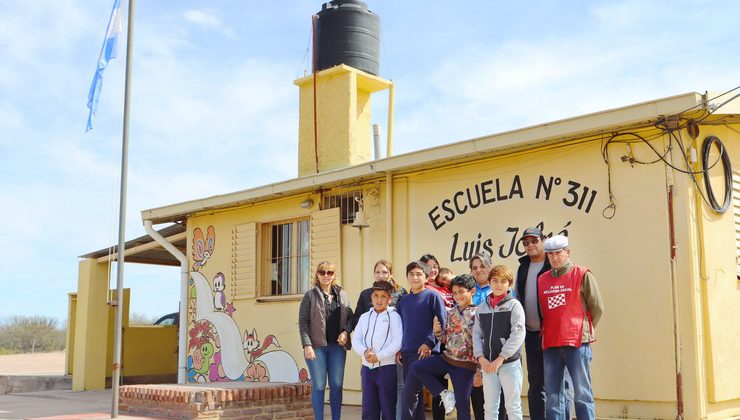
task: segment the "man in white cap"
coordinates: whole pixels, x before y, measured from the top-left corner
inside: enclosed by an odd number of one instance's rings
[[[538,278],[538,293],[542,322],[541,329],[543,352],[546,401],[546,420],[562,420],[566,418],[561,400],[563,396],[563,376],[566,367],[571,377],[574,388],[574,398],[576,417],[580,420],[595,420],[595,406],[591,384],[590,367],[592,356],[590,343],[596,340],[594,327],[598,324],[603,312],[603,303],[595,278],[589,269],[573,264],[570,259],[570,250],[567,236],[556,235],[544,241],[544,250],[552,268]]]
[[[520,264],[517,271],[516,282],[516,296],[523,306],[525,313],[525,324],[526,330],[525,343],[527,370],[527,377],[529,385],[528,400],[529,416],[531,420],[545,420],[545,409],[546,395],[544,387],[544,373],[542,339],[540,332],[541,322],[538,294],[538,276],[552,269],[544,251],[544,242],[546,238],[538,227],[529,227],[524,230],[521,238],[526,254],[518,260]],[[566,392],[563,393],[565,418],[570,420],[573,403],[572,386],[570,379],[566,371],[565,380]]]

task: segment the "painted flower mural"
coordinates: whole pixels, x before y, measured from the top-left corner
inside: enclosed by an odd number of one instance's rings
[[[195,348],[201,348],[202,345],[210,341],[216,341],[213,333],[211,330],[211,323],[206,320],[194,322],[192,327],[189,332],[189,342],[188,349],[191,350]]]
[[[251,363],[247,369],[244,380],[248,382],[269,382],[268,370],[262,362],[257,362],[255,363]]]

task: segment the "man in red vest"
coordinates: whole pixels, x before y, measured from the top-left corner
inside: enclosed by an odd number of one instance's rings
[[[531,420],[545,420],[546,393],[544,387],[544,368],[542,342],[542,337],[540,332],[541,322],[541,317],[538,294],[538,278],[541,274],[550,271],[551,267],[544,249],[544,242],[546,238],[538,227],[529,227],[523,231],[521,242],[524,247],[526,254],[518,260],[520,264],[517,271],[516,284],[516,297],[521,303],[525,312],[525,324],[526,330],[525,343],[528,385],[529,383],[528,398],[529,416]],[[566,370],[565,379],[564,407],[565,419],[570,420],[573,404],[573,393],[572,382]]]
[[[589,269],[573,264],[570,259],[570,251],[567,236],[556,235],[544,241],[544,249],[552,268],[538,277],[538,293],[542,319],[541,329],[543,353],[546,400],[546,420],[564,420],[566,415],[560,402],[563,396],[563,375],[566,367],[571,376],[574,388],[574,405],[578,420],[595,420],[595,406],[591,383],[590,368],[592,356],[590,343],[595,341],[595,327],[599,321],[603,312],[603,303],[595,278]]]

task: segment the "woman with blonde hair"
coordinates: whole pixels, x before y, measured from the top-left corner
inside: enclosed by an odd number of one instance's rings
[[[398,284],[393,277],[393,267],[391,262],[387,259],[381,257],[375,264],[373,269],[374,281],[380,281],[382,280],[390,282],[393,287],[389,307],[394,308],[402,297],[408,293],[405,289]],[[353,329],[357,324],[361,315],[373,308],[371,296],[374,288],[370,287],[362,291],[359,296],[354,314]],[[402,367],[398,364],[397,379],[397,398],[396,417],[400,420],[401,412],[402,395],[403,385],[403,374]]]
[[[299,314],[299,328],[301,341],[304,349],[304,357],[308,366],[312,388],[311,400],[315,418],[324,419],[324,399],[328,376],[329,394],[329,401],[333,420],[340,420],[343,391],[343,385],[346,351],[350,346],[349,334],[352,324],[352,312],[346,292],[338,285],[334,263],[324,261],[318,264],[314,278],[314,287],[305,293],[300,305]]]
[[[408,292],[396,282],[393,276],[393,268],[392,264],[388,259],[382,258],[375,263],[373,270],[374,281],[380,281],[382,280],[390,282],[393,287],[391,294],[391,298],[390,307],[395,307],[398,301],[403,296]],[[371,297],[373,289],[371,287],[362,291],[359,296],[354,313],[354,319],[353,326],[355,326],[361,315],[373,307]]]

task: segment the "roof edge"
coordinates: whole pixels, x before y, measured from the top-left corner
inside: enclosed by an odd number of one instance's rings
[[[677,95],[554,121],[536,125],[406,153],[349,167],[291,179],[240,191],[144,210],[140,213],[143,220],[150,220],[155,224],[179,220],[195,212],[219,209],[310,190],[332,183],[378,176],[385,173],[399,171],[423,164],[428,165],[467,157],[473,154],[518,149],[560,141],[580,134],[610,131],[615,128],[650,122],[663,116],[680,114],[689,110],[707,110],[706,96],[695,92]]]

